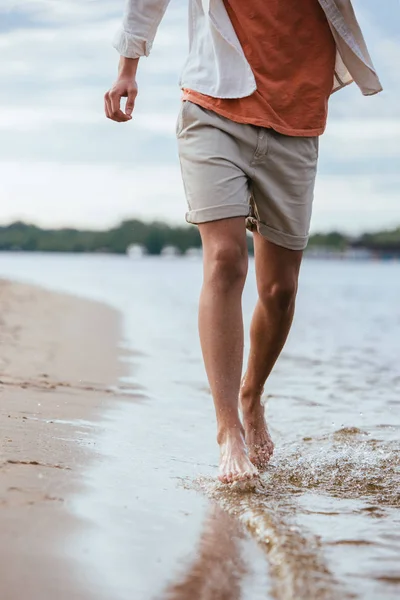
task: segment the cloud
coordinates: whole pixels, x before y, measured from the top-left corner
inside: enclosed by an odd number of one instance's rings
[[[394,174],[389,176],[364,174],[362,175],[351,175],[341,178],[336,175],[321,175],[317,180],[313,214],[312,231],[326,231],[334,229],[339,229],[348,233],[358,234],[366,230],[393,228],[399,225],[400,219],[399,200],[400,174]]]
[[[0,180],[2,184],[2,202],[0,206],[0,220],[4,221],[21,219],[47,226],[74,225],[91,228],[100,228],[107,227],[133,215],[146,219],[157,219],[169,222],[184,222],[186,204],[178,165],[172,166],[159,166],[151,164],[128,168],[121,168],[117,166],[75,165],[40,162],[32,163],[2,162],[0,166]]]
[[[400,156],[400,119],[374,119],[348,119],[332,120],[321,143],[321,153],[324,166],[329,168],[329,164],[341,164],[344,168],[348,167],[359,170],[368,168],[367,174],[378,169],[383,161],[393,166],[393,173],[397,173]]]
[[[84,22],[88,22],[92,23],[97,20],[102,20],[111,15],[118,16],[123,8],[111,0],[18,0],[6,0],[7,4],[5,9],[1,9],[5,16],[11,19],[12,16],[27,17],[31,20],[40,24],[47,23],[62,26]]]

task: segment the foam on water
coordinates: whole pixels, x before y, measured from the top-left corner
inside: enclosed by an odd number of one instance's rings
[[[274,489],[274,494],[280,493],[285,494],[290,489],[292,493],[314,490],[340,498],[364,498],[373,499],[379,504],[396,507],[400,507],[400,448],[397,442],[382,442],[367,435],[357,428],[344,428],[332,434],[315,438],[306,438],[306,444],[280,447],[272,460],[266,478],[267,485]]]

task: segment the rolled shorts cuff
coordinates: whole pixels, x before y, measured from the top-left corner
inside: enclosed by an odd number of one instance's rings
[[[309,239],[309,235],[305,236],[297,236],[279,231],[259,221],[253,217],[247,217],[246,224],[247,228],[251,231],[257,230],[260,235],[272,243],[290,250],[301,251],[305,249]]]
[[[188,223],[197,224],[229,218],[238,217],[242,216],[247,218],[250,213],[250,206],[245,206],[244,204],[236,203],[238,204],[220,205],[193,210],[188,211],[186,214],[186,220]]]

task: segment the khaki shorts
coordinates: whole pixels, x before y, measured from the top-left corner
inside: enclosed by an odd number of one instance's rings
[[[257,229],[260,234],[271,242],[292,250],[304,250],[308,240],[318,156],[318,137],[295,137],[279,134],[273,130],[234,122],[186,100],[182,105],[177,124],[178,145],[183,179],[189,210],[186,215],[187,222],[196,224],[239,216],[247,217],[247,227],[252,230]]]

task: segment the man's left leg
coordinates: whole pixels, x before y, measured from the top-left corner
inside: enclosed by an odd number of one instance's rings
[[[267,464],[272,455],[274,447],[268,431],[261,399],[265,383],[286,341],[293,319],[300,267],[303,252],[286,249],[270,242],[255,231],[254,236],[255,261],[258,295],[258,299],[251,325],[250,334],[251,343],[247,369],[242,384],[240,398],[247,445],[251,461],[257,466],[262,468]]]

